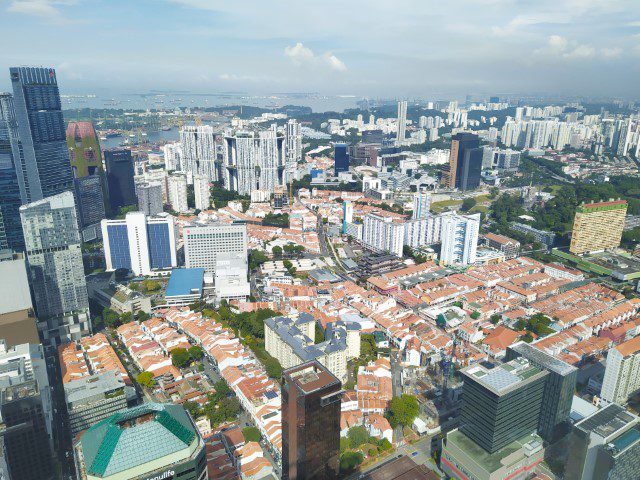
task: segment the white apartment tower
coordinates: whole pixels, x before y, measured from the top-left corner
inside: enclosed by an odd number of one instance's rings
[[[168,190],[169,202],[173,210],[180,213],[188,212],[187,191],[187,178],[185,174],[181,173],[174,173],[168,177]]]
[[[430,214],[431,195],[426,190],[422,189],[414,194],[413,203],[413,210],[412,219],[422,219],[427,218]]]
[[[610,349],[607,356],[605,374],[603,380],[601,394],[601,398],[604,402],[609,403],[625,404],[628,400],[630,396],[640,390],[640,337],[636,337],[630,340]]]
[[[237,131],[227,131],[224,141],[224,156],[223,167],[224,183],[226,188],[237,192],[243,195],[248,195],[254,190],[263,190],[273,193],[277,186],[283,186],[285,178],[284,172],[285,168],[284,136],[278,134],[275,124],[269,130],[257,132]]]
[[[399,144],[403,143],[405,141],[406,129],[407,102],[408,101],[399,101],[398,104],[397,127],[397,137],[396,139]]]
[[[392,217],[382,216],[370,213],[364,216],[362,238],[362,242],[365,246],[377,251],[383,252],[387,251],[399,257],[403,256],[404,234],[404,224],[396,222]]]
[[[480,223],[480,213],[471,215],[460,215],[456,214],[443,217],[441,228],[441,250],[440,257],[441,263],[448,265],[452,264],[457,265],[470,265],[475,263]]]
[[[163,149],[165,165],[165,169],[168,171],[183,171],[182,162],[182,149],[181,144],[176,142],[164,145]]]
[[[182,149],[182,171],[187,172],[193,175],[199,174],[204,175],[211,181],[218,181],[218,171],[216,163],[216,145],[213,127],[208,125],[198,125],[196,126],[184,126],[180,131],[180,141]]]
[[[302,137],[300,125],[295,119],[289,119],[286,125],[285,140],[286,166],[286,179],[287,181],[293,178],[297,163],[302,160]]]
[[[204,175],[199,174],[194,176],[194,186],[195,204],[195,208],[202,211],[210,209],[211,204],[210,197],[209,178]]]

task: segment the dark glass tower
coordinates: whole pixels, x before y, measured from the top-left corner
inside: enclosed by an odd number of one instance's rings
[[[0,215],[3,220],[6,237],[6,247],[19,251],[24,251],[24,241],[19,211],[21,203],[21,198],[16,169],[22,169],[22,152],[20,146],[12,96],[7,93],[0,93]]]
[[[541,408],[538,429],[539,435],[548,441],[552,441],[559,427],[568,422],[577,379],[577,368],[555,358],[525,342],[519,342],[507,348],[506,359],[508,361],[522,356],[534,365],[549,372],[545,385],[544,398]]]
[[[10,74],[14,96],[14,104],[19,136],[24,158],[23,168],[17,169],[21,198],[23,204],[35,201],[67,191],[73,191],[73,179],[66,139],[66,134],[55,70],[51,68],[33,67],[11,67]]]
[[[337,478],[339,469],[340,417],[342,384],[334,375],[318,362],[310,362],[283,371],[282,402],[282,420],[283,442],[282,473],[283,480],[328,480]]]
[[[96,224],[105,218],[105,210],[101,176],[97,174],[74,179],[75,193],[78,205],[80,225],[83,227]]]
[[[137,204],[137,198],[135,189],[134,174],[134,166],[131,151],[127,149],[113,149],[104,151],[107,176],[109,204],[114,213],[118,211],[121,207]]]
[[[460,421],[460,431],[489,453],[493,453],[515,441],[537,430],[547,372],[533,365],[523,358],[518,358],[490,370],[478,364],[465,368],[460,372],[464,375],[463,392],[463,402]]]
[[[480,144],[478,135],[463,132],[453,136],[450,153],[449,170],[447,180],[448,188],[457,188],[461,190],[467,190],[479,187],[483,151],[479,148]]]
[[[349,169],[349,158],[346,143],[336,143],[334,147],[334,169],[336,177],[340,172],[347,172]]]

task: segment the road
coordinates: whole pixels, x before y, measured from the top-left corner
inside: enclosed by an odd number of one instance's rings
[[[392,350],[390,356],[390,360],[392,379],[392,394],[394,397],[398,397],[402,395],[403,391],[402,382],[402,368],[399,363],[398,358],[399,352],[396,350]],[[403,439],[403,432],[401,426],[396,426],[393,433],[395,441],[398,442]]]

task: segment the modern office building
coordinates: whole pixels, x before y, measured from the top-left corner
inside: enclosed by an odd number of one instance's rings
[[[453,136],[450,150],[449,169],[444,178],[446,184],[450,189],[457,188],[463,191],[479,187],[482,165],[483,151],[479,146],[479,138],[477,135],[463,132]]]
[[[369,213],[364,216],[363,221],[362,244],[369,249],[379,252],[388,252],[398,257],[402,257],[403,253],[404,235],[404,224],[396,220],[392,217],[378,215],[373,213]]]
[[[31,343],[36,344],[40,343],[36,323],[35,313],[32,304],[27,268],[23,252],[18,254],[8,251],[0,251],[0,279],[11,279],[11,281],[0,282],[0,339],[4,339],[7,346],[12,346],[25,343]]]
[[[610,349],[607,355],[606,368],[602,384],[601,394],[601,398],[604,402],[609,403],[626,404],[630,396],[640,391],[640,337],[636,337]]]
[[[218,223],[198,224],[183,227],[183,235],[185,262],[186,268],[204,268],[207,273],[215,273],[218,257],[222,254],[233,254],[237,256],[237,261],[244,265],[245,269],[247,265],[248,245],[246,224],[242,223],[224,224]]]
[[[114,414],[127,409],[127,400],[124,381],[116,371],[106,371],[106,372],[83,377],[64,383],[64,393],[70,429],[73,438],[79,433]]]
[[[536,432],[538,427],[542,401],[548,372],[534,365],[524,358],[520,357],[490,369],[480,365],[474,365],[461,370],[464,379],[462,395],[464,399],[460,419],[460,431],[489,453],[494,453],[515,441]]]
[[[575,424],[568,442],[569,453],[566,465],[564,478],[575,480],[604,480],[608,479],[623,480],[635,480],[640,478],[640,419],[617,404],[610,404]]]
[[[187,178],[186,174],[180,173],[174,173],[168,176],[168,195],[172,210],[179,213],[184,213],[189,211],[187,193]]]
[[[199,174],[193,176],[194,188],[195,204],[195,208],[202,211],[209,210],[211,206],[210,181],[208,177],[204,175]]]
[[[155,217],[148,217],[142,212],[129,212],[123,220],[105,220],[101,223],[107,271],[124,268],[138,275],[150,275],[154,271],[169,269],[177,266],[176,243],[176,232],[172,215],[165,214]]]
[[[131,151],[127,149],[112,149],[104,151],[107,179],[109,203],[113,212],[117,212],[121,208],[127,206],[136,205],[137,201],[135,190],[134,173],[134,166]]]
[[[78,340],[91,331],[87,290],[82,257],[80,236],[73,193],[68,191],[20,207],[31,285],[35,302],[39,332],[45,344],[57,345],[61,342]]]
[[[66,131],[66,139],[70,157],[74,178],[80,178],[104,173],[101,148],[92,122],[82,121],[84,122],[69,122]]]
[[[334,172],[336,176],[340,173],[349,171],[349,157],[346,143],[336,143],[334,146]]]
[[[74,183],[75,193],[78,204],[78,211],[80,219],[80,224],[83,228],[91,225],[95,225],[105,218],[105,203],[103,193],[103,183],[101,175],[95,174],[74,179]]]
[[[66,134],[55,70],[51,68],[35,67],[12,67],[9,72],[13,90],[15,115],[24,164],[16,170],[23,205],[68,191],[73,191],[73,175],[66,140]]]
[[[180,130],[181,160],[181,171],[193,175],[204,175],[209,181],[214,182],[220,180],[220,170],[219,165],[216,160],[216,150],[215,133],[213,127],[208,125],[196,125],[194,126],[183,126]]]
[[[265,331],[265,348],[268,353],[278,360],[284,368],[289,368],[311,361],[317,361],[326,367],[334,375],[343,382],[347,382],[347,361],[360,355],[360,333],[357,325],[339,322],[332,328],[327,330],[327,336],[323,342],[315,343],[315,330],[316,320],[309,314],[302,312],[296,320],[285,317],[279,317],[269,318],[264,321]]]
[[[396,140],[399,145],[405,141],[406,131],[407,104],[407,101],[398,101],[397,126],[397,133]]]
[[[509,361],[519,357],[525,358],[533,365],[545,370],[549,373],[546,379],[544,391],[544,400],[541,405],[539,420],[537,431],[539,435],[548,441],[552,441],[557,433],[561,433],[561,427],[567,427],[577,379],[578,369],[552,356],[525,342],[519,342],[508,347],[505,360]]]
[[[6,237],[7,247],[16,251],[24,251],[24,241],[19,211],[19,207],[22,203],[20,186],[16,172],[24,168],[24,157],[20,143],[12,96],[7,93],[0,93],[0,216],[3,222]]]
[[[167,480],[171,479],[190,480],[208,480],[207,462],[204,442],[190,416],[181,405],[152,403],[148,403],[143,405],[119,412],[89,428],[74,445],[77,478],[84,480]]]
[[[235,191],[242,195],[250,195],[252,190],[263,190],[273,193],[276,186],[284,186],[285,155],[284,138],[283,134],[278,134],[275,124],[270,129],[257,132],[249,131],[227,131],[224,140],[223,174],[225,188]]]
[[[624,227],[624,222],[627,210],[627,201],[623,200],[611,201],[578,205],[576,209],[570,246],[570,253],[580,254],[617,248],[620,244]]]
[[[441,243],[440,262],[446,265],[467,265],[474,264],[476,260],[476,256],[480,223],[480,213],[469,215],[460,215],[456,214],[443,216],[441,220]]]
[[[422,189],[415,193],[413,197],[413,206],[412,219],[415,220],[420,219],[424,219],[430,216],[431,194],[424,189]]]
[[[339,471],[340,441],[340,416],[342,384],[331,372],[317,362],[310,362],[283,371],[282,401],[282,480],[324,479],[329,480],[337,478]]]
[[[136,185],[136,191],[138,202],[138,210],[148,216],[156,216],[163,212],[164,208],[163,193],[163,187],[161,183],[140,183]]]

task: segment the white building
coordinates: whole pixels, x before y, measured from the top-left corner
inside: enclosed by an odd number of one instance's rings
[[[182,149],[182,171],[195,175],[199,174],[204,175],[211,181],[219,181],[218,169],[216,163],[216,151],[215,134],[212,126],[206,125],[198,125],[196,126],[184,126],[180,131],[180,141]]]
[[[422,189],[414,194],[413,203],[413,208],[412,219],[422,219],[427,218],[430,214],[431,194],[426,191],[426,190]]]
[[[199,224],[183,227],[183,235],[185,262],[186,268],[204,268],[206,273],[215,274],[218,260],[221,255],[231,255],[235,254],[245,270],[246,279],[248,246],[246,223],[229,224],[213,223],[211,224]]]
[[[137,275],[150,275],[157,270],[165,270],[177,266],[176,243],[176,232],[172,215],[165,214],[155,217],[148,217],[142,212],[128,212],[125,219],[115,220],[102,220],[101,224],[103,237],[106,266],[108,271],[124,268],[131,271]]]
[[[445,214],[441,215],[431,215],[426,218],[405,221],[404,228],[404,244],[409,246],[414,249],[420,247],[439,243],[441,239],[441,230],[442,218],[448,215]]]
[[[364,216],[363,222],[362,241],[363,245],[377,251],[383,252],[387,251],[399,257],[402,257],[404,240],[404,224],[397,222],[391,217],[382,216],[371,213]]]
[[[285,134],[285,148],[287,181],[291,179],[294,173],[297,163],[302,160],[302,134],[300,128],[300,124],[294,119],[290,119],[285,126],[286,129]]]
[[[185,174],[179,173],[174,173],[168,177],[168,190],[169,202],[173,210],[179,213],[188,212],[187,189],[187,178]]]
[[[475,263],[480,223],[480,213],[469,215],[461,215],[455,214],[442,217],[441,232],[441,248],[440,259],[443,264],[471,265]]]
[[[209,179],[206,175],[198,174],[193,176],[194,184],[195,208],[202,211],[210,209],[211,204],[210,197],[211,195],[209,185]]]
[[[407,105],[407,101],[399,101],[398,104],[397,126],[398,130],[397,131],[397,135],[396,139],[398,144],[402,144],[405,140],[406,132],[406,125]]]
[[[165,165],[165,169],[168,171],[182,171],[182,148],[180,143],[171,143],[163,146],[164,159]]]
[[[607,356],[605,373],[602,385],[601,396],[602,400],[608,403],[617,403],[622,405],[626,403],[629,397],[640,390],[640,337],[636,337],[630,340],[610,349]]]
[[[140,183],[136,185],[136,193],[138,200],[138,210],[150,216],[158,215],[163,212],[164,203],[163,200],[163,186],[159,183]]]
[[[264,190],[273,193],[277,186],[284,186],[285,154],[283,145],[285,136],[279,135],[274,124],[269,130],[256,132],[238,131],[227,131],[224,141],[224,159],[222,167],[225,187],[230,190],[236,191],[243,195],[248,195],[255,189]]]

